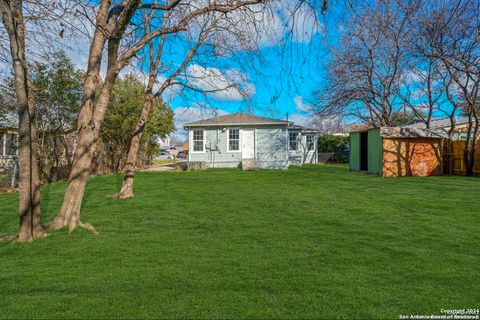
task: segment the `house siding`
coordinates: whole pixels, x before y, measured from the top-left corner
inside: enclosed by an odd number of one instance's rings
[[[255,153],[257,164],[260,168],[285,168],[289,165],[286,156],[285,128],[275,126],[263,127],[259,126],[245,127],[238,127],[232,126],[225,129],[221,127],[195,128],[201,130],[205,130],[205,152],[202,153],[192,152],[193,143],[189,143],[190,149],[189,161],[194,162],[198,161],[205,162],[208,167],[240,167],[242,160],[242,151],[228,151],[227,143],[228,141],[228,129],[237,129],[254,130],[255,134]],[[191,130],[189,133],[189,139],[191,139]]]
[[[255,128],[256,134],[256,157],[259,167],[264,168],[288,168],[287,143],[287,132],[286,127],[270,127],[268,128],[260,127]]]
[[[227,147],[227,140],[228,130],[222,133],[223,128],[214,127],[216,128],[208,127],[210,128],[196,128],[196,130],[205,130],[205,152],[199,153],[193,151],[193,143],[189,143],[190,149],[189,161],[198,162],[205,162],[210,167],[238,167],[242,159],[241,152],[228,152]],[[189,135],[192,134],[190,130]]]
[[[288,150],[290,165],[297,165],[310,164],[317,163],[317,138],[316,134],[299,132],[299,130],[290,130],[290,132],[298,132],[300,136],[300,139],[297,150]],[[307,135],[314,135],[314,150],[308,150],[307,145]]]
[[[240,167],[242,160],[242,151],[228,151],[228,129],[254,130],[255,134],[255,148],[254,152],[257,165],[259,168],[272,169],[285,169],[291,164],[292,156],[297,156],[297,154],[290,154],[288,150],[288,131],[285,125],[276,125],[262,126],[258,125],[256,126],[247,126],[237,127],[233,126],[225,127],[217,127],[195,128],[195,130],[205,130],[205,152],[200,153],[192,152],[193,145],[192,140],[192,128],[189,132],[190,147],[189,156],[189,161],[194,162],[204,162],[207,167]],[[300,163],[316,163],[315,150],[308,152],[304,162],[301,157],[305,153],[300,150],[297,152],[300,159]],[[300,149],[305,149],[306,143],[306,136],[303,134]],[[240,135],[240,145],[242,145],[242,133]]]

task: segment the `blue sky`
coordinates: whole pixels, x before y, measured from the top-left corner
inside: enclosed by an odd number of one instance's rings
[[[311,10],[299,10],[295,16],[295,25],[291,24],[291,17],[287,12],[299,1],[293,0],[274,2],[273,20],[264,22],[258,44],[259,48],[256,53],[239,50],[225,56],[205,55],[191,62],[186,71],[194,71],[203,68],[217,74],[225,75],[229,80],[239,78],[242,88],[248,89],[249,97],[243,97],[233,90],[209,94],[205,97],[191,90],[185,90],[179,95],[170,90],[162,96],[175,112],[175,121],[179,133],[183,133],[182,127],[185,122],[211,117],[215,112],[219,113],[248,112],[276,118],[285,118],[288,112],[290,120],[303,124],[307,123],[310,115],[307,109],[311,102],[312,92],[321,87],[325,72],[325,63],[328,59],[327,42],[322,28],[327,25],[326,17],[332,17],[336,25],[338,16],[335,6],[328,11],[326,16],[320,17],[320,24],[316,24]],[[87,62],[90,39],[66,31],[64,40],[68,42],[61,48],[65,50],[77,67],[84,70]],[[185,36],[173,35],[171,43],[164,56],[173,67],[181,64],[189,44]],[[93,35],[94,28],[79,15],[77,24],[86,27],[85,34]],[[285,44],[286,30],[292,31]],[[126,67],[125,74],[136,71]],[[103,73],[107,65],[104,60],[102,67]],[[144,72],[149,71],[135,62]],[[273,35],[269,40],[263,33]],[[31,46],[31,51],[37,50],[35,46]],[[88,0],[96,4],[96,0]]]
[[[325,71],[324,63],[327,57],[321,35],[313,36],[311,42],[305,43],[296,42],[289,45],[290,52],[286,55],[282,55],[282,49],[281,45],[264,47],[260,51],[261,60],[255,55],[244,54],[243,58],[257,61],[255,65],[247,64],[241,64],[237,62],[223,63],[219,66],[213,62],[209,67],[217,68],[222,72],[231,69],[241,72],[246,78],[246,82],[254,88],[254,93],[247,98],[243,97],[229,97],[220,92],[216,94],[209,94],[207,99],[188,90],[183,92],[186,96],[177,96],[172,99],[166,97],[173,109],[189,107],[196,107],[192,103],[197,102],[207,106],[212,109],[218,109],[229,113],[241,111],[252,111],[257,114],[275,117],[286,117],[287,111],[290,117],[308,117],[305,106],[311,104],[312,92],[321,85],[323,75]]]
[[[285,118],[288,112],[289,120],[302,124],[308,124],[311,113],[308,107],[314,104],[312,93],[323,85],[323,80],[325,76],[325,65],[329,57],[325,28],[327,23],[324,18],[316,24],[313,17],[304,11],[298,14],[296,26],[291,29],[293,32],[287,36],[285,25],[289,21],[283,21],[284,25],[272,23],[265,26],[268,32],[279,33],[274,28],[281,29],[277,40],[267,41],[259,41],[259,50],[254,53],[240,50],[227,56],[206,58],[200,55],[199,59],[191,62],[186,70],[187,74],[193,71],[209,70],[221,78],[225,75],[227,79],[232,79],[231,75],[241,78],[240,87],[246,87],[251,94],[247,97],[243,97],[234,89],[216,93],[205,96],[194,91],[186,89],[179,93],[179,89],[167,91],[163,97],[175,111],[176,119],[177,133],[181,134],[183,123],[211,117],[216,113],[252,112],[258,115],[280,118]],[[177,37],[168,48],[169,56],[174,65],[179,65],[183,60],[186,44],[184,39],[180,41]],[[195,83],[201,88],[203,83]]]

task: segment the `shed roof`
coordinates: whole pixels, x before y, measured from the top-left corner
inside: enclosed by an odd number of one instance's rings
[[[208,119],[195,121],[190,123],[185,124],[184,127],[216,126],[229,125],[281,125],[294,124],[291,122],[277,119],[262,117],[250,114],[238,113],[223,115]]]

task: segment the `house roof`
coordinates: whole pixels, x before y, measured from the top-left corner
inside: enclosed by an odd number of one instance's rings
[[[185,128],[192,127],[214,126],[218,126],[241,125],[282,125],[293,124],[293,122],[270,118],[262,117],[250,114],[238,113],[223,115],[208,119],[195,121],[184,125]]]
[[[430,128],[435,128],[439,129],[444,128],[450,128],[451,123],[450,122],[450,118],[446,117],[448,118],[432,118],[430,122]],[[405,128],[426,128],[425,122],[418,120],[415,121],[410,123],[401,127]],[[457,116],[456,119],[456,125],[461,125],[467,123],[468,123],[468,118],[463,116]]]
[[[0,117],[0,129],[3,128],[18,128],[18,116],[16,112],[9,112],[1,116]]]
[[[419,128],[412,128],[390,127],[380,127],[380,133],[381,137],[388,138],[435,138],[439,139],[444,138],[448,138],[448,135],[444,131],[438,130],[427,129]]]
[[[293,125],[290,126],[289,129],[297,129],[303,132],[318,132],[318,130],[313,128],[310,128],[298,125],[293,124]]]

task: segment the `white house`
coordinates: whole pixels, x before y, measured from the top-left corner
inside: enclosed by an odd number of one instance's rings
[[[17,157],[18,153],[18,117],[15,113],[11,112],[4,115],[0,119],[0,172],[11,169]]]
[[[202,166],[211,167],[239,167],[248,162],[250,166],[261,168],[287,168],[291,165],[299,165],[307,163],[317,163],[317,131],[296,125],[292,122],[276,119],[261,117],[249,114],[235,113],[197,121],[185,124],[184,128],[188,131],[189,150],[188,163],[202,163]]]

